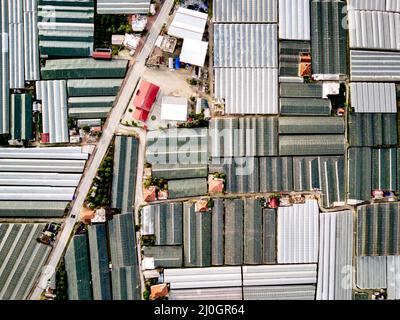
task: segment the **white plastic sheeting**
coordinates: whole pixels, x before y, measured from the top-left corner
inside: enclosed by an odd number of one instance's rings
[[[277,8],[278,0],[213,0],[213,16],[214,22],[235,23],[246,23],[244,22],[261,23],[266,22],[270,23],[277,22],[278,17],[277,12]]]
[[[278,286],[265,286],[243,287],[243,299],[246,300],[314,300],[315,296],[316,289],[315,285],[287,285],[283,286],[282,285]]]
[[[348,0],[348,5],[349,9],[368,10],[374,10],[385,11],[386,9],[386,0]]]
[[[67,173],[82,172],[84,167],[85,161],[81,160],[63,160],[53,159],[49,160],[37,159],[0,159],[0,170],[6,172],[62,172]]]
[[[400,81],[400,52],[369,51],[351,50],[350,53],[350,65],[351,81],[372,81],[370,82],[382,81],[387,82]]]
[[[35,81],[40,80],[39,60],[38,37],[38,30],[37,26],[38,22],[37,5],[37,0],[24,0],[24,41],[25,72],[25,80],[30,81]]]
[[[386,11],[389,11],[400,12],[400,0],[386,0]]]
[[[351,101],[351,105],[354,109],[356,113],[397,113],[396,88],[395,83],[351,83],[350,86]]]
[[[347,0],[349,9],[368,10],[387,11],[400,12],[400,0]]]
[[[0,66],[1,71],[0,78],[0,134],[5,134],[10,133],[10,97],[9,93],[10,89],[9,62],[9,39],[8,8],[8,1],[0,1],[0,34],[1,32],[0,47],[1,51]]]
[[[169,293],[169,300],[203,300],[201,301],[208,300],[242,300],[242,287],[230,287],[228,288],[210,288],[194,289],[172,290]]]
[[[25,84],[24,59],[24,38],[23,7],[23,0],[13,0],[9,2],[9,46],[10,80],[10,89],[19,89],[24,88]]]
[[[69,148],[14,148],[0,149],[0,200],[19,201],[68,201],[72,200],[76,188],[79,183],[88,155],[82,152],[82,148]]]
[[[71,160],[84,160],[88,159],[88,154],[83,152],[81,147],[54,147],[50,148],[0,148],[0,159],[48,159]]]
[[[0,185],[17,186],[52,186],[50,187],[59,186],[65,186],[76,187],[79,183],[81,176],[80,174],[71,174],[49,173],[30,173],[0,172]]]
[[[376,289],[387,288],[387,298],[392,300],[396,299],[396,300],[400,299],[400,256],[364,256],[357,258],[357,287],[361,289]]]
[[[67,118],[68,120],[68,112],[67,107],[68,103],[67,98],[67,86],[65,80],[54,80],[50,81],[41,81],[38,88],[40,88],[40,95],[42,102],[42,112],[43,134],[49,134],[49,143],[62,143],[69,142],[69,136]]]
[[[241,267],[217,267],[213,268],[199,268],[177,269],[164,269],[164,283],[170,283],[170,289],[183,289],[206,288],[240,287],[242,284]]]
[[[61,38],[65,41],[69,41],[68,38],[87,38],[86,46],[90,47],[90,38],[93,37],[94,29],[94,24],[82,23],[64,22],[40,21],[37,25],[39,36],[45,38]],[[43,43],[46,41],[42,40],[39,42]],[[50,42],[51,43],[57,44],[55,42]]]
[[[387,289],[388,299],[394,299],[399,300],[400,298],[400,276],[399,278],[400,270],[400,256],[388,256],[387,259]]]
[[[142,208],[141,217],[141,235],[144,236],[155,235],[155,227],[153,214],[151,206],[146,206]]]
[[[296,40],[310,40],[310,0],[279,0],[279,39]]]
[[[58,187],[57,188],[51,187],[42,187],[34,186],[36,187],[8,186],[1,186],[0,200],[16,200],[27,201],[31,200],[50,201],[68,201],[72,200],[76,188]]]
[[[315,295],[317,276],[317,264],[298,264],[296,265],[270,265],[227,267],[176,269],[164,269],[163,282],[171,284],[170,299],[175,300],[219,300],[224,299],[235,300],[244,298],[254,300],[263,299],[286,299],[313,300]]]
[[[278,28],[276,24],[214,24],[214,68],[223,67],[260,67],[278,68]]]
[[[25,80],[34,81],[40,79],[39,68],[38,39],[37,22],[38,24],[37,13],[37,0],[12,0],[8,2],[8,13],[9,33],[8,38],[9,42],[10,86],[13,89],[21,89],[25,87]]]
[[[22,23],[9,24],[9,37],[10,41],[9,45],[10,59],[10,89],[20,89],[25,87],[24,68],[24,48],[23,27]]]
[[[320,215],[320,239],[319,262],[318,274],[317,297],[318,300],[352,300],[352,287],[353,279],[352,275],[353,235],[353,213],[350,211],[344,211],[342,212],[333,212]]]
[[[295,204],[289,207],[278,207],[277,232],[277,243],[278,247],[277,256],[278,263],[316,263],[318,260],[318,225],[319,209],[317,200],[307,200],[305,204]]]
[[[350,10],[348,15],[349,23],[349,28],[350,48],[357,49],[397,50],[400,50],[400,13],[376,11],[368,11]]]
[[[251,266],[243,266],[243,286],[253,286],[274,285],[309,284],[314,284],[317,280],[317,264],[298,264],[296,265],[273,265]]]
[[[97,13],[100,14],[148,14],[150,5],[150,0],[97,0]]]
[[[387,266],[387,258],[384,256],[358,256],[357,259],[356,273],[357,275],[356,283],[358,288],[363,289],[378,289],[387,287],[387,272],[386,274]]]
[[[217,68],[215,71],[215,96],[216,98],[225,100],[225,114],[276,114],[279,112],[278,101],[278,70],[275,68]]]

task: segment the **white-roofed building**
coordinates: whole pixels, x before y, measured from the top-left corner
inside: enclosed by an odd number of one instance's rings
[[[208,16],[207,14],[184,8],[180,7],[177,12],[170,26],[168,31],[168,35],[173,36],[179,38],[187,39],[191,39],[201,41],[203,37]]]
[[[161,119],[169,121],[187,121],[188,107],[187,99],[183,97],[178,97],[166,96],[162,98],[161,113]]]
[[[182,51],[180,57],[180,61],[186,63],[197,66],[203,67],[205,62],[205,60],[207,53],[208,48],[208,44],[207,42],[190,39],[185,39],[183,43]]]
[[[368,83],[364,82],[353,82],[350,84],[351,94],[351,104],[354,109],[354,112],[359,113],[397,113],[396,88],[395,83],[386,83],[372,82]]]
[[[150,0],[97,0],[97,13],[100,14],[145,14],[149,12],[150,4]]]
[[[41,81],[36,83],[36,90],[38,93],[38,98],[42,100],[42,126],[43,130],[42,137],[42,143],[64,143],[69,142],[69,138],[68,125],[67,121],[68,117],[67,85],[65,80],[53,80],[51,81]]]

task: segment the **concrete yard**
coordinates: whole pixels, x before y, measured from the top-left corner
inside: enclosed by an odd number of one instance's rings
[[[188,84],[187,80],[191,75],[191,71],[183,69],[171,71],[167,68],[155,69],[147,68],[143,74],[142,79],[143,80],[150,82],[160,87],[160,91],[156,101],[153,106],[152,110],[146,123],[149,130],[156,130],[161,127],[166,128],[168,124],[172,126],[176,126],[176,122],[172,121],[161,121],[161,101],[164,96],[172,96],[187,97],[188,99],[192,96],[197,96],[197,88]],[[129,105],[129,107],[123,119],[122,123],[125,124],[127,120],[130,125],[133,119],[132,115],[134,111],[133,102],[133,98]],[[152,116],[156,116],[156,120],[151,120]],[[133,112],[128,112],[130,108]]]

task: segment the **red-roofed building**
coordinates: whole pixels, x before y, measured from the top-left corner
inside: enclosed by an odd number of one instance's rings
[[[80,215],[80,221],[81,221],[86,224],[90,224],[92,219],[95,217],[95,211],[91,209],[83,207],[81,210]]]
[[[157,193],[157,189],[156,186],[150,186],[146,188],[145,187],[143,193],[144,201],[147,202],[152,202],[156,200],[157,200],[156,193]]]
[[[155,101],[160,88],[152,83],[146,81],[142,81],[134,99],[134,103],[135,111],[133,117],[137,120],[146,122],[152,107]]]
[[[49,133],[42,133],[41,136],[41,143],[49,143]]]
[[[163,298],[168,297],[169,292],[167,284],[157,284],[159,285],[155,285],[151,286],[151,292],[150,299],[153,300],[159,299]]]
[[[168,199],[168,195],[169,195],[167,190],[160,190],[158,193],[158,200],[166,200]]]
[[[195,206],[195,211],[198,212],[207,212],[209,211],[208,200],[209,199],[199,199],[201,200],[196,201]]]
[[[220,178],[216,178],[212,175],[210,175],[208,179],[209,191],[209,193],[223,193],[224,189],[224,179]]]

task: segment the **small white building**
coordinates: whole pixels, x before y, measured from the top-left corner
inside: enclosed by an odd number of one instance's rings
[[[130,34],[125,34],[124,42],[124,46],[130,50],[136,50],[136,49],[140,42],[140,37]]]
[[[164,96],[162,99],[161,110],[161,119],[169,121],[186,121],[188,114],[188,103],[187,98],[183,97]]]
[[[145,30],[147,23],[147,16],[141,15],[132,15],[132,22],[131,24],[133,32],[142,32]]]
[[[183,43],[182,51],[180,57],[180,61],[186,63],[197,66],[202,67],[204,66],[208,48],[208,42],[190,39],[185,39]]]
[[[105,223],[106,221],[106,210],[104,208],[100,208],[95,211],[95,216],[91,220],[92,223]]]
[[[192,10],[180,7],[177,12],[168,30],[168,34],[175,37],[185,39],[191,39],[201,41],[203,37],[208,16],[207,14]]]
[[[112,45],[123,45],[125,37],[124,35],[112,35]]]

